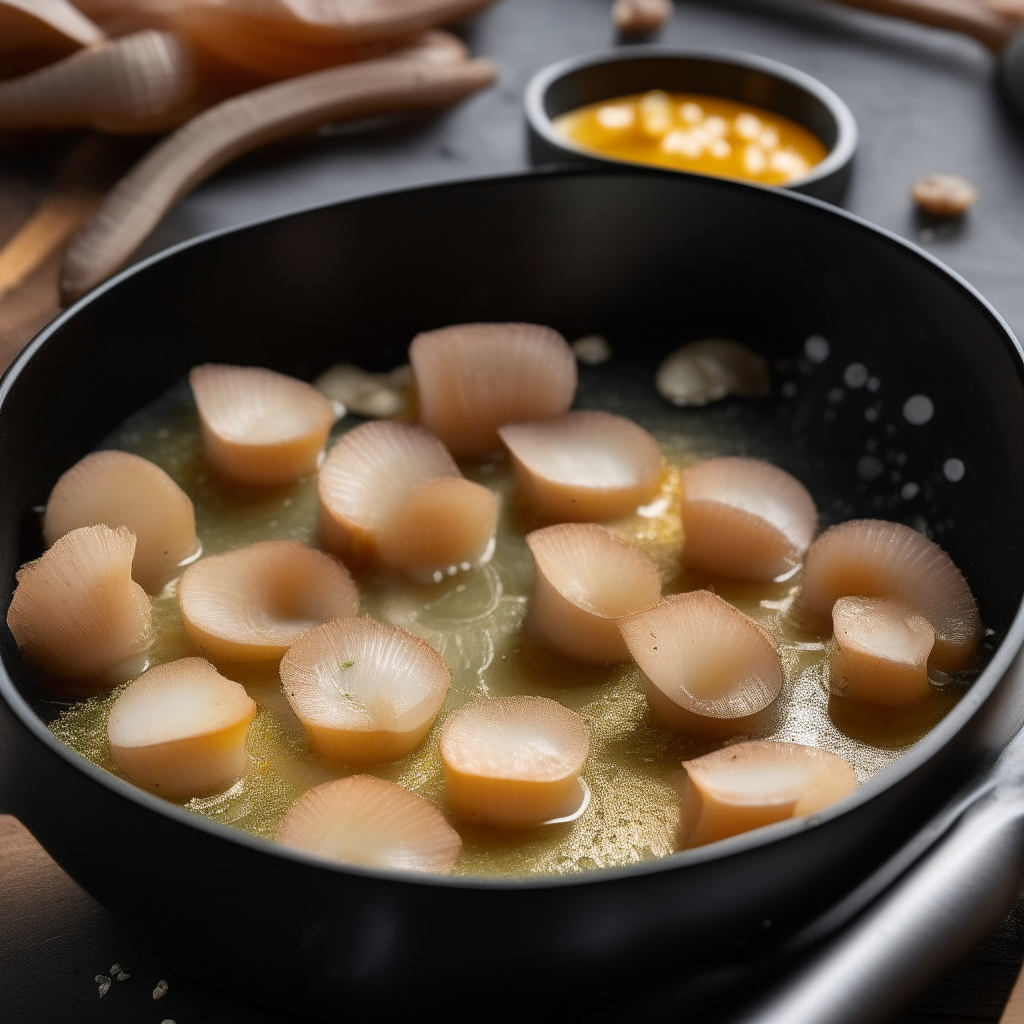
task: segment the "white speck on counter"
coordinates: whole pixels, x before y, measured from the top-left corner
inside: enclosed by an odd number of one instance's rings
[[[953,482],[958,482],[963,479],[965,472],[965,465],[963,461],[957,458],[948,458],[943,465],[943,474],[948,481]]]
[[[126,971],[122,970],[117,973],[116,977],[116,981],[121,982],[129,979],[130,975]]]
[[[852,389],[856,389],[863,386],[867,383],[869,376],[868,371],[865,365],[859,362],[855,362],[847,366],[844,371],[843,378],[846,385]]]
[[[934,404],[928,396],[921,394],[915,394],[907,399],[903,407],[903,415],[907,422],[916,426],[926,425],[932,418],[934,414]]]
[[[116,976],[122,969],[119,963],[115,963],[110,967],[109,974],[112,976]]]
[[[104,975],[96,975],[94,980],[98,987],[98,994],[101,999],[110,989],[112,983],[110,978]]]
[[[920,488],[918,484],[914,482],[908,482],[903,485],[900,493],[903,500],[910,501],[918,495]]]
[[[155,987],[152,994],[152,998],[155,1000],[159,1000],[167,993],[169,986],[166,980],[161,979]]]

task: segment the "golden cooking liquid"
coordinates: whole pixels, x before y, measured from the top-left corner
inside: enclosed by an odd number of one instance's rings
[[[311,750],[280,686],[276,666],[218,665],[223,674],[243,684],[259,708],[248,738],[249,773],[223,795],[189,800],[185,806],[199,815],[272,839],[283,813],[310,787],[340,776],[368,772],[402,785],[444,808],[444,777],[438,750],[439,730],[449,712],[478,696],[525,693],[555,698],[582,715],[590,734],[590,751],[583,773],[592,795],[588,807],[576,820],[512,834],[453,821],[465,841],[455,874],[505,876],[570,873],[655,859],[677,850],[678,786],[683,777],[681,761],[715,749],[719,742],[668,732],[651,719],[634,664],[598,668],[580,665],[536,646],[522,632],[534,566],[523,536],[533,527],[515,507],[512,474],[507,459],[462,466],[468,477],[495,489],[501,495],[502,511],[494,557],[488,565],[427,586],[375,572],[357,577],[363,597],[361,612],[403,627],[432,643],[451,667],[452,681],[445,705],[424,745],[400,761],[367,769],[329,763]],[[679,467],[712,454],[760,454],[748,448],[756,430],[735,418],[728,403],[698,413],[679,411],[651,398],[649,381],[632,389],[613,363],[596,387],[582,380],[577,404],[606,408],[637,420],[658,438],[668,463],[659,497],[636,514],[607,525],[644,548],[659,564],[666,594],[706,585],[769,628],[778,644],[785,680],[775,716],[758,735],[817,746],[846,757],[862,782],[898,757],[954,705],[965,689],[960,683],[933,691],[922,705],[906,710],[847,706],[829,696],[823,639],[803,630],[790,613],[800,587],[799,575],[784,583],[748,584],[688,577],[678,569],[683,539],[679,515]],[[280,489],[248,490],[223,484],[211,475],[202,458],[197,416],[184,383],[125,422],[102,446],[130,450],[161,465],[193,499],[204,554],[214,554],[262,540],[289,539],[315,544],[317,525],[316,479],[310,478]],[[57,737],[107,771],[121,775],[110,757],[106,736],[108,711],[124,686],[107,695],[41,709]],[[152,665],[197,654],[184,632],[172,583],[154,602],[156,634]],[[350,416],[336,426],[333,438],[359,422]]]
[[[802,177],[827,156],[827,149],[819,138],[803,126],[775,112],[714,96],[654,90],[620,97],[585,106],[554,118],[554,126],[567,139],[598,154],[626,161],[783,186]]]

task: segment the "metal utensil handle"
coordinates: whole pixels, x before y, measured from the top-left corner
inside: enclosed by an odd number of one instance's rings
[[[967,811],[955,827],[909,872],[856,921],[780,987],[741,1017],[746,1024],[871,1024],[885,1019],[921,990],[940,970],[958,960],[1002,918],[1014,901],[1024,877],[1024,793],[1016,788],[998,793]]]

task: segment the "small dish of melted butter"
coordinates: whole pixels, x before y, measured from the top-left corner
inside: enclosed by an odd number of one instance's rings
[[[780,114],[737,101],[708,95],[651,90],[587,105],[554,118],[555,127],[567,141],[602,156],[630,162],[756,182],[767,185],[785,186],[803,177],[827,156],[827,147],[813,132]]]

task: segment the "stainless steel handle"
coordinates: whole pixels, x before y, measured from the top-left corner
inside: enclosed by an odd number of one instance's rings
[[[871,1024],[882,1020],[905,1004],[939,972],[969,951],[1009,910],[1024,879],[1024,792],[1019,785],[998,785],[965,812],[945,836],[841,934],[823,946],[798,971],[739,1018],[746,1024]],[[1019,739],[1000,761],[1017,760]]]

